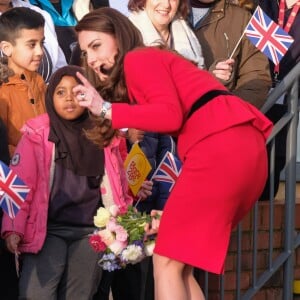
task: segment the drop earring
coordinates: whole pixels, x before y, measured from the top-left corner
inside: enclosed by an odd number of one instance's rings
[[[7,57],[11,57],[11,52],[10,54],[6,54],[1,48],[0,51],[0,57],[3,58]]]

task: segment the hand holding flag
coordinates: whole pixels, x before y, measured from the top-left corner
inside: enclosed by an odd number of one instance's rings
[[[30,190],[27,185],[25,185],[23,181],[18,177],[16,173],[7,166],[0,160],[0,205],[5,213],[7,213],[13,220],[20,209],[23,202],[25,201],[26,197]]]
[[[155,180],[160,182],[164,187],[166,189],[170,192],[175,184],[176,181],[181,171],[181,164],[180,160],[175,157],[174,156],[171,152],[167,151],[156,170],[153,175],[151,179],[151,180]]]
[[[172,189],[181,171],[181,161],[175,157],[174,156],[171,152],[167,151],[157,168],[150,179],[150,180],[154,180],[160,183],[160,192],[162,192],[168,194]],[[141,200],[141,198],[140,197],[135,205],[136,208],[137,206]]]
[[[294,40],[290,35],[264,13],[264,11],[258,6],[255,10],[242,35],[238,41],[235,47],[230,56],[231,59],[232,57],[245,34],[253,45],[256,47],[265,55],[277,66],[289,48],[292,44]]]

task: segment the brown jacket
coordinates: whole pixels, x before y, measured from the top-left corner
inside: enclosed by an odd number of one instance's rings
[[[21,75],[17,74],[10,77],[8,83],[3,83],[0,87],[0,115],[7,129],[8,135],[8,140],[10,156],[12,157],[16,146],[20,139],[21,135],[20,130],[27,120],[45,112],[46,111],[45,104],[45,94],[46,86],[43,79],[38,73],[26,71]]]
[[[198,23],[194,29],[195,33],[198,38],[201,45],[206,67],[208,69],[212,70],[217,62],[228,58],[237,44],[251,16],[249,12],[235,5],[229,4],[223,0],[219,0],[205,17]],[[222,83],[235,94],[259,108],[264,104],[269,90],[271,86],[271,80],[268,58],[263,54],[244,36],[233,56],[235,60],[234,70],[232,78],[228,81]]]

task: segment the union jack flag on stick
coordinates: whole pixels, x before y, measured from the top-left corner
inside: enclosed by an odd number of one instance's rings
[[[27,185],[25,185],[23,181],[18,177],[14,171],[13,171],[0,160],[0,205],[5,213],[7,213],[13,220],[20,209],[23,202],[25,201],[26,197],[30,190]]]
[[[276,65],[278,65],[280,61],[290,47],[294,40],[291,36],[265,14],[263,10],[258,6],[257,7],[244,32],[251,42],[272,61]]]
[[[174,155],[170,152],[168,150],[153,175],[151,179],[154,180],[158,181],[163,184],[166,189],[170,192],[172,189],[181,171],[181,161],[174,157]]]

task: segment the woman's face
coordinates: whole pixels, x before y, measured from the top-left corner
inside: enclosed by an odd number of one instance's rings
[[[165,30],[166,30],[171,22],[174,18],[177,12],[179,4],[180,4],[180,0],[146,0],[145,9],[146,12],[152,23],[158,31]]]
[[[93,69],[98,76],[101,81],[107,79],[111,69],[115,63],[115,58],[118,53],[118,49],[117,42],[114,36],[106,33],[94,31],[81,31],[78,35],[78,39],[83,55],[85,55],[87,60],[87,64]]]
[[[63,76],[61,80],[55,89],[53,96],[53,104],[56,112],[62,119],[69,120],[74,120],[78,118],[82,115],[86,108],[80,106],[75,99],[75,95],[73,93],[73,88],[78,85],[78,83],[73,76]]]

